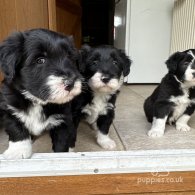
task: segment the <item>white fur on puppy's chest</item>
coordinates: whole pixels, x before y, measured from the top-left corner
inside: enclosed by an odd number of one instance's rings
[[[189,105],[190,105],[192,101],[189,98],[188,92],[186,91],[184,91],[184,95],[175,97],[173,95],[170,99],[170,101],[174,103],[175,104],[172,116],[169,118],[169,122],[171,123],[176,121],[184,112]]]
[[[62,115],[56,114],[57,115],[52,115],[49,117],[47,119],[45,115],[44,115],[42,106],[38,104],[36,104],[32,106],[25,112],[11,106],[8,106],[8,107],[12,112],[12,114],[22,122],[23,122],[25,126],[32,135],[36,135],[37,136],[41,134],[44,130],[49,129],[52,127],[60,125],[63,121],[62,119]]]
[[[96,93],[98,94],[95,94],[93,99],[91,103],[92,104],[88,104],[83,108],[82,113],[86,113],[87,114],[86,121],[90,124],[94,123],[97,119],[99,115],[105,115],[107,114],[108,100],[110,99],[110,95],[100,94]]]

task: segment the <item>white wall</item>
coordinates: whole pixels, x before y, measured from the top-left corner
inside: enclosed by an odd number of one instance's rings
[[[167,69],[164,63],[169,56],[171,35],[172,13],[173,8],[174,0],[128,0],[127,15],[126,24],[127,24],[126,47],[128,49],[128,53],[131,57],[133,61],[130,74],[128,77],[128,83],[156,83],[160,82],[161,78],[167,73]],[[122,38],[115,41],[118,45]],[[123,33],[120,33],[120,36],[123,36]]]

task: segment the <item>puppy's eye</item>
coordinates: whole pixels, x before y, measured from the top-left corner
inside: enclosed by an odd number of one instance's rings
[[[44,64],[46,60],[44,59],[46,58],[41,57],[37,59],[36,62],[38,64]]]
[[[116,65],[117,63],[116,59],[115,61],[114,59],[113,64]]]
[[[98,61],[93,61],[93,65],[97,66],[98,65]]]
[[[187,66],[190,64],[187,62],[186,62],[182,65]]]

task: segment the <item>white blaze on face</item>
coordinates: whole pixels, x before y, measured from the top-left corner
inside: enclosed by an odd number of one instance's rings
[[[185,73],[185,80],[188,81],[193,81],[194,78],[193,73],[195,73],[195,70],[191,68],[191,65],[189,65],[186,70]]]
[[[64,78],[62,77],[60,77],[52,75],[50,77],[49,75],[46,85],[49,86],[50,92],[50,96],[48,102],[61,104],[64,103],[68,102],[73,99],[73,98],[81,93],[81,89],[82,85],[80,80],[79,79],[75,81],[73,89],[70,91],[65,90]]]
[[[119,89],[123,83],[123,76],[120,77],[120,79],[115,78],[111,78],[109,82],[105,83],[101,80],[104,77],[102,73],[96,72],[98,73],[96,73],[89,79],[89,83],[88,83],[91,88],[95,91],[104,92],[113,92]]]
[[[195,60],[195,56],[191,50],[187,53],[190,54]]]
[[[195,69],[192,68],[192,64],[194,63],[195,59],[195,57],[193,53],[191,52],[193,51],[189,51],[188,54],[190,54],[193,58],[191,62],[189,64],[185,72],[185,80],[188,82],[195,82],[195,78],[193,74],[194,72],[195,74]],[[194,86],[195,84],[195,83],[193,84]]]

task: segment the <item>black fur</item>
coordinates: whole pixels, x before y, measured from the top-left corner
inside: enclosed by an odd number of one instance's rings
[[[106,101],[105,107],[106,113],[104,114],[98,113],[98,117],[97,117],[92,125],[96,124],[98,128],[101,133],[107,135],[109,131],[110,126],[113,121],[115,113],[115,104],[117,96],[119,92],[119,87],[115,90],[110,91],[106,92],[100,92],[96,89],[90,86],[90,80],[97,72],[101,73],[106,80],[102,82],[108,83],[111,79],[115,78],[115,79],[119,80],[122,75],[127,77],[130,71],[131,60],[127,57],[123,51],[110,46],[105,45],[94,48],[92,48],[88,45],[84,45],[80,51],[81,56],[79,65],[86,82],[85,86],[84,86],[81,94],[74,99],[72,103],[73,117],[76,129],[77,129],[79,123],[81,119],[85,119],[90,116],[84,112],[86,105],[93,106],[94,102],[94,98],[97,98],[97,94],[101,94],[108,95],[108,99]],[[73,148],[76,138],[75,138],[72,143]],[[101,86],[100,89],[101,91]]]
[[[60,124],[53,126],[49,123],[44,130],[50,129],[53,145],[53,150],[56,152],[68,151],[69,146],[69,142],[75,135],[75,130],[72,120],[71,107],[69,102],[59,98],[58,94],[54,97],[55,88],[55,83],[50,85],[54,87],[53,91],[48,82],[51,75],[61,79],[62,83],[56,84],[56,88],[60,85],[60,92],[68,91],[71,93],[76,81],[80,82],[82,78],[76,67],[76,61],[78,58],[78,53],[73,44],[72,39],[68,37],[49,30],[41,29],[35,29],[27,31],[15,33],[6,39],[0,46],[0,61],[1,69],[4,74],[4,79],[1,90],[0,97],[0,107],[4,123],[3,125],[9,136],[9,141],[15,142],[29,139],[34,130],[28,128],[24,123],[16,114],[23,111],[26,115],[34,106],[39,105],[41,118],[39,119],[43,122],[52,117],[61,120]],[[27,92],[33,96],[27,96],[24,92]],[[10,106],[16,110],[10,109]]]
[[[193,78],[191,81],[187,80],[186,75],[186,71],[189,66],[195,71],[195,63],[193,57],[190,53],[191,51],[195,56],[195,50],[191,50],[187,50],[183,52],[177,52],[170,56],[166,63],[169,71],[162,80],[158,87],[154,91],[151,96],[146,99],[144,104],[144,108],[145,114],[149,122],[153,122],[153,118],[161,119],[167,116],[167,122],[172,123],[176,122],[178,118],[170,122],[169,120],[173,115],[174,112],[177,107],[178,102],[171,101],[171,97],[176,97],[183,96],[185,92],[189,94],[188,101],[189,99],[189,103],[185,110],[178,117],[182,116],[184,114],[191,115],[194,111],[195,106],[192,100],[195,98],[195,88],[194,90],[195,83],[195,79],[192,73]]]

